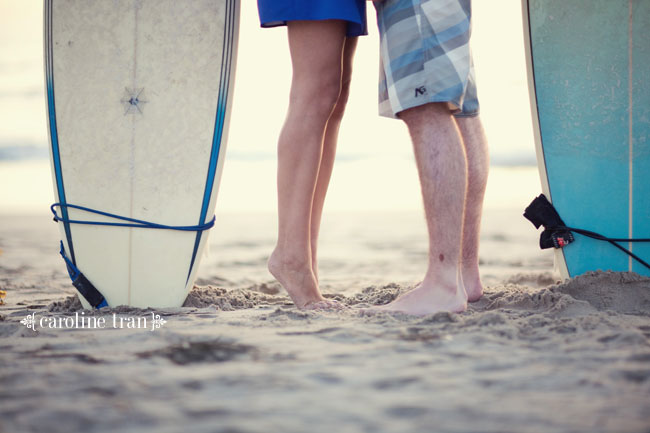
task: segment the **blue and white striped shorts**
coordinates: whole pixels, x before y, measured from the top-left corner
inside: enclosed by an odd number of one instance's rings
[[[452,113],[458,117],[469,117],[478,115],[479,109],[473,61],[469,43],[471,32],[471,0],[386,0],[375,3],[380,37],[381,63],[379,85],[379,115],[394,118],[400,111],[433,102],[447,102]]]

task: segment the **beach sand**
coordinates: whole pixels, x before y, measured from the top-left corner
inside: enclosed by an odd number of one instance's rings
[[[385,303],[416,284],[424,271],[427,243],[421,213],[326,214],[322,231],[320,276],[324,293],[350,306],[340,312],[304,312],[297,310],[264,268],[274,242],[276,218],[271,214],[218,215],[218,225],[211,235],[211,254],[204,258],[197,284],[182,308],[150,310],[120,307],[94,312],[81,310],[58,253],[58,230],[47,216],[0,216],[0,289],[8,292],[0,309],[0,433],[40,431],[55,432],[179,432],[650,432],[650,279],[633,274],[598,272],[563,282],[553,270],[553,253],[537,249],[538,233],[521,215],[520,209],[486,211],[481,248],[482,276],[487,287],[485,296],[462,314],[440,313],[423,317],[383,313],[370,316],[362,313],[363,307]],[[76,316],[108,321],[146,317],[148,328],[62,329],[37,326],[34,331],[21,323],[28,315],[46,322]],[[149,329],[156,314],[166,321],[159,329]]]

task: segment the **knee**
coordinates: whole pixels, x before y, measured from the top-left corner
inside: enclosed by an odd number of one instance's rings
[[[337,105],[341,91],[341,84],[340,75],[336,74],[328,74],[317,77],[310,77],[304,80],[295,80],[292,87],[290,102],[291,107],[301,113],[302,116],[307,116],[327,120],[331,115]]]
[[[333,112],[332,111],[331,118],[333,120],[341,120],[344,114],[350,92],[350,87],[351,81],[349,77],[341,82],[340,89]]]

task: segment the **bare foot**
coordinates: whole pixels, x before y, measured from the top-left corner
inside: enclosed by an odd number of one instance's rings
[[[463,288],[426,285],[424,282],[412,290],[400,296],[391,303],[375,308],[380,311],[395,311],[415,315],[426,315],[444,311],[460,313],[467,309],[467,297]]]
[[[280,283],[288,293],[294,303],[299,309],[318,310],[336,308],[336,302],[325,299],[320,293],[316,279],[312,271],[310,264],[302,264],[298,261],[286,260],[280,250],[276,248],[271,255],[268,262],[268,268],[270,272]]]
[[[309,303],[304,306],[298,308],[305,310],[342,310],[348,308],[346,305],[332,299],[327,299],[323,301]]]
[[[464,271],[462,280],[464,285],[465,290],[467,294],[468,302],[476,302],[482,297],[484,289],[477,269],[473,271]]]

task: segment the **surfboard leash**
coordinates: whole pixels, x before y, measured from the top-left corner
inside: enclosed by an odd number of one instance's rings
[[[642,243],[646,242],[650,242],[650,239],[640,238],[631,239],[619,238],[609,238],[594,232],[582,229],[570,227],[563,226],[559,226],[554,229],[567,230],[598,240],[606,241],[619,249],[627,254],[639,263],[646,267],[646,268],[650,269],[650,264],[646,262],[642,259],[624,247],[618,244],[617,242],[623,242],[634,243],[638,242]]]
[[[99,309],[108,306],[108,305],[104,297],[73,263],[65,254],[63,243],[61,240],[60,245],[60,254],[66,263],[67,269],[73,285],[79,292],[94,308]]]
[[[137,228],[155,229],[185,231],[204,231],[213,227],[215,223],[216,215],[210,221],[203,224],[190,226],[175,226],[156,223],[122,216],[81,206],[70,204],[54,203],[50,208],[55,222],[60,222],[72,224]],[[73,285],[90,305],[97,309],[109,306],[101,292],[88,280],[71,259],[66,256],[63,241],[60,241],[60,254],[64,260]],[[122,222],[91,221],[87,220],[76,220],[61,216],[57,213],[57,209],[74,209],[114,219]]]
[[[617,242],[638,243],[646,243],[650,242],[650,238],[636,238],[632,239],[622,238],[610,238],[595,232],[583,229],[567,226],[561,218],[555,208],[548,200],[544,194],[540,194],[525,210],[524,217],[531,221],[536,228],[542,226],[546,229],[540,235],[540,249],[555,248],[562,248],[576,240],[572,233],[576,233],[594,239],[608,242],[631,257],[646,268],[650,269],[650,264],[645,261]]]
[[[213,227],[216,219],[215,215],[210,221],[203,224],[186,226],[178,226],[166,225],[122,216],[77,205],[69,204],[55,203],[49,207],[54,216],[54,221],[67,223],[91,225],[106,226],[139,228],[172,230],[183,231],[204,231]],[[125,223],[98,221],[76,220],[57,215],[56,208],[75,209],[94,214],[103,216],[121,221],[125,221]]]

